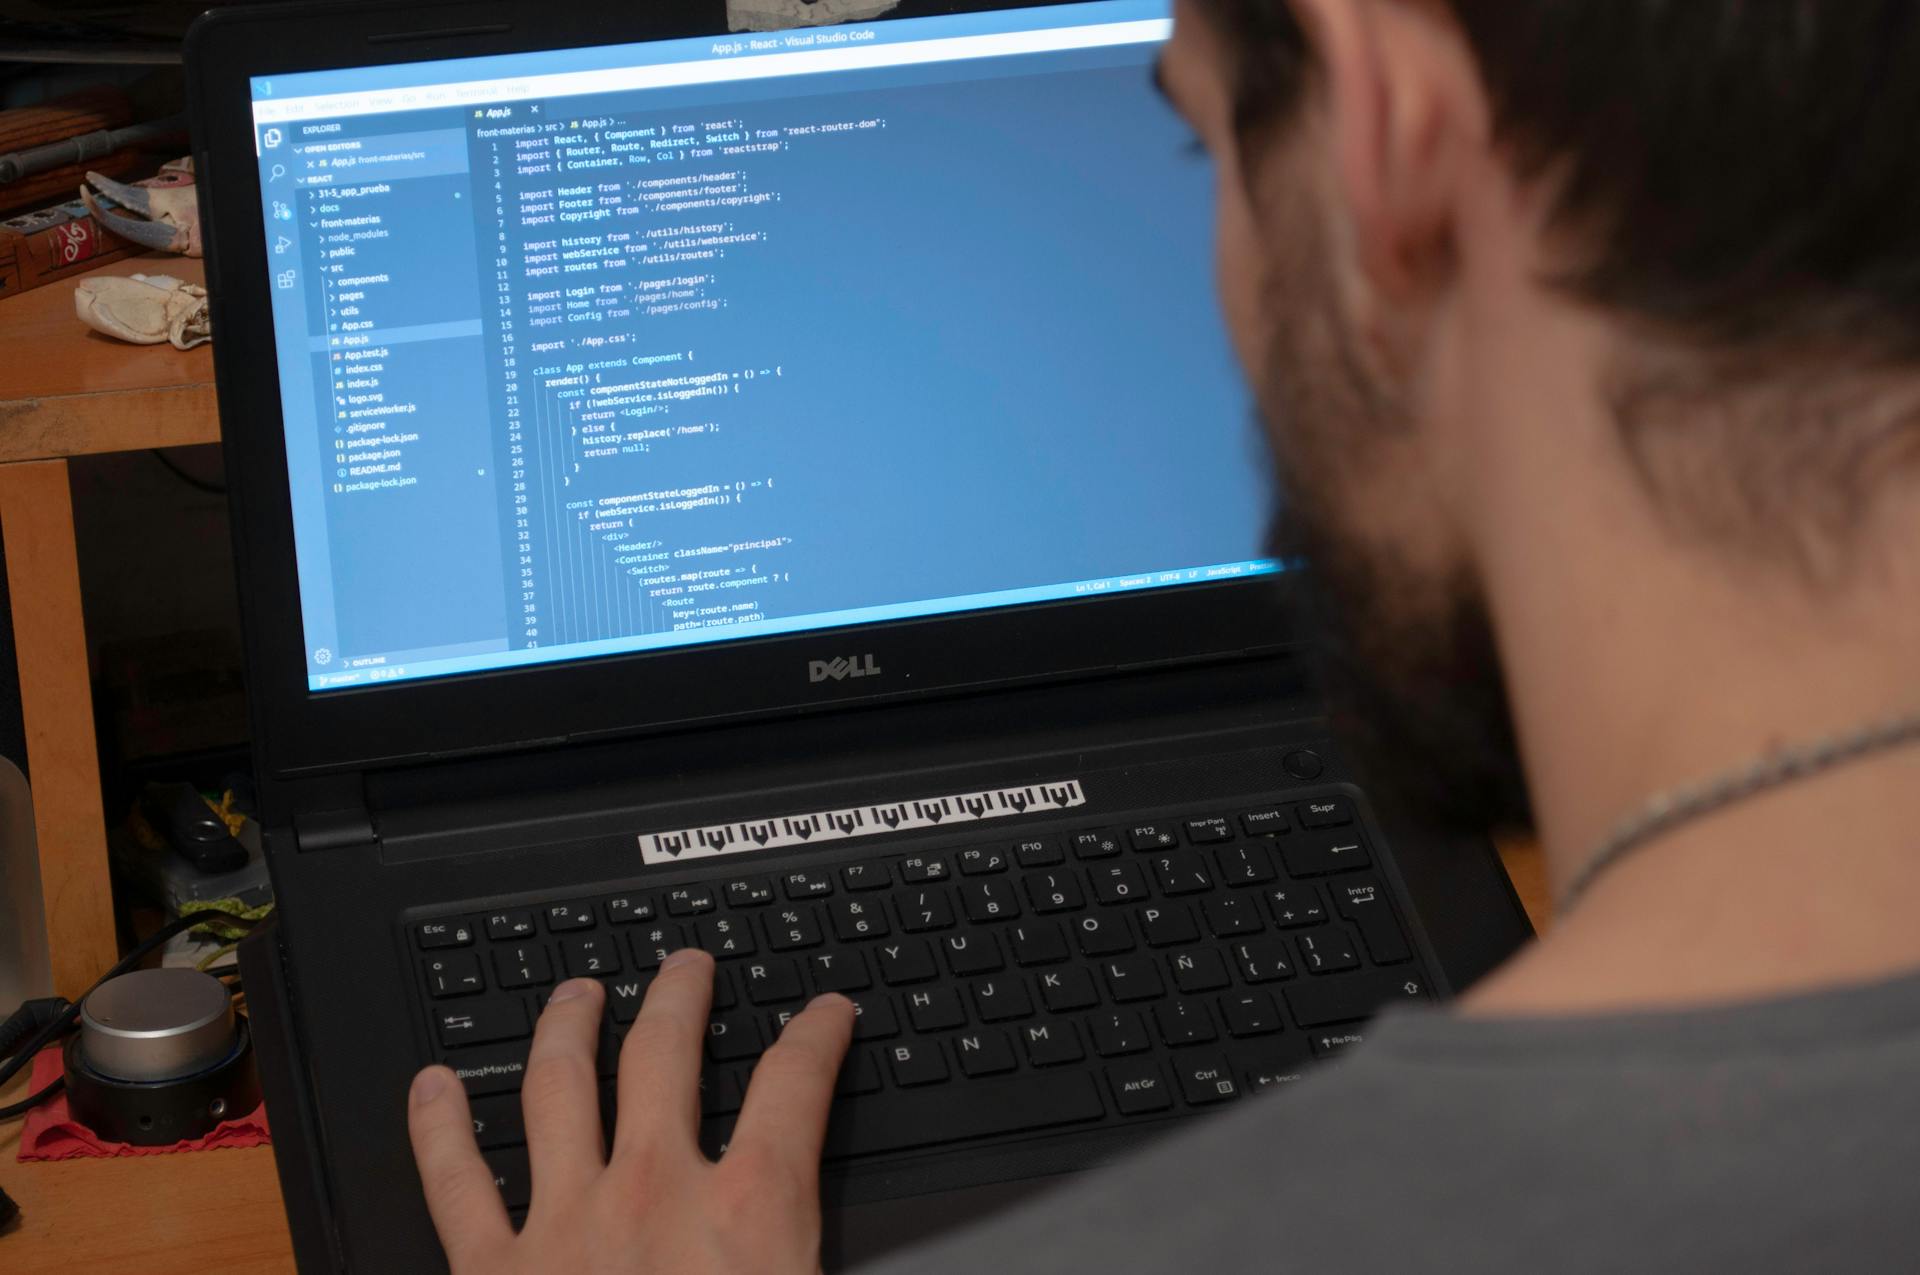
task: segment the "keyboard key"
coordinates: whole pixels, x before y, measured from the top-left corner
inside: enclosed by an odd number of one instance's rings
[[[1195,845],[1213,844],[1232,840],[1234,834],[1231,826],[1226,819],[1218,817],[1188,819],[1185,826],[1188,839]]]
[[[530,1041],[525,1039],[476,1048],[461,1050],[444,1060],[461,1082],[470,1098],[503,1093],[517,1093],[524,1076]]]
[[[1219,1054],[1188,1055],[1175,1060],[1176,1076],[1184,1098],[1190,1105],[1203,1106],[1229,1101],[1239,1096],[1239,1087],[1224,1058]]]
[[[879,863],[847,865],[841,869],[842,882],[847,891],[860,892],[887,889],[892,885],[887,865]]]
[[[774,902],[775,894],[773,884],[767,877],[755,877],[732,881],[726,885],[725,890],[728,905],[734,907],[756,907]]]
[[[702,1116],[722,1115],[738,1112],[743,1104],[744,1087],[737,1073],[732,1069],[706,1069],[700,1077],[700,1111]]]
[[[1169,896],[1175,896],[1205,892],[1213,889],[1213,882],[1205,856],[1194,852],[1185,852],[1177,854],[1155,856],[1152,861],[1156,878],[1163,893]]]
[[[1165,850],[1179,845],[1179,838],[1172,823],[1145,823],[1131,826],[1128,835],[1129,842],[1135,851]]]
[[[871,980],[860,950],[850,949],[841,951],[815,953],[807,957],[806,961],[816,993],[863,991],[871,986]]]
[[[1050,837],[1039,837],[1019,841],[1012,847],[1016,861],[1022,868],[1031,869],[1047,867],[1064,864],[1066,856],[1057,840]]]
[[[485,990],[485,982],[478,953],[454,953],[424,961],[423,966],[429,995],[436,998],[467,995]]]
[[[1355,820],[1351,802],[1345,797],[1332,797],[1304,803],[1297,808],[1301,825],[1305,829],[1322,829],[1347,826]]]
[[[910,933],[920,933],[949,928],[954,924],[954,915],[947,887],[932,884],[902,891],[894,896],[894,904],[903,930]]]
[[[742,1013],[717,1015],[708,1023],[707,1056],[715,1064],[757,1057],[762,1050],[759,1027],[753,1016]]]
[[[716,970],[712,986],[712,997],[711,1008],[715,1011],[733,1009],[738,1003],[738,998],[726,967]]]
[[[1119,1004],[1155,999],[1164,994],[1165,988],[1157,960],[1148,954],[1115,958],[1103,963],[1102,974],[1112,999]]]
[[[718,959],[728,959],[754,954],[756,947],[752,927],[747,918],[724,915],[697,922],[695,926],[696,944]]]
[[[1312,1057],[1307,1038],[1300,1034],[1265,1038],[1250,1058],[1242,1059],[1241,1076],[1248,1091],[1255,1093],[1299,1082],[1306,1078]]]
[[[1115,1057],[1143,1052],[1151,1047],[1142,1018],[1136,1011],[1125,1009],[1091,1015],[1086,1019],[1096,1051],[1103,1057]]]
[[[1058,922],[1039,920],[1020,924],[1011,928],[1007,933],[1016,963],[1025,967],[1059,963],[1068,959],[1068,949]]]
[[[1194,923],[1190,905],[1181,902],[1143,908],[1139,914],[1141,929],[1148,945],[1156,948],[1188,944],[1199,941],[1199,933]]]
[[[1157,1005],[1153,1012],[1163,1041],[1171,1047],[1214,1041],[1218,1035],[1203,1002],[1182,1000],[1174,1000]]]
[[[531,1030],[524,1005],[518,999],[470,1002],[438,1011],[435,1024],[440,1044],[444,1050],[522,1038],[529,1035]]]
[[[940,1083],[949,1079],[949,1071],[945,1057],[936,1041],[916,1040],[896,1043],[888,1048],[887,1055],[895,1083],[904,1088]]]
[[[1322,876],[1370,867],[1371,862],[1365,841],[1357,832],[1350,831],[1334,834],[1316,834],[1282,843],[1281,853],[1287,872],[1294,877]]]
[[[1262,991],[1250,991],[1221,997],[1218,1002],[1229,1035],[1238,1038],[1256,1037],[1278,1032],[1282,1026],[1278,1008],[1269,992]]]
[[[869,993],[853,997],[856,1013],[853,1040],[859,1042],[887,1039],[899,1034],[900,1029],[891,998],[881,993]]]
[[[1284,883],[1267,891],[1268,908],[1276,924],[1283,929],[1307,928],[1323,924],[1327,919],[1327,912],[1318,887],[1312,884]]]
[[[1276,835],[1286,833],[1291,825],[1284,807],[1273,806],[1242,814],[1240,818],[1243,830],[1250,836]]]
[[[1172,1105],[1172,1098],[1160,1068],[1150,1060],[1131,1065],[1109,1067],[1106,1072],[1110,1089],[1122,1114],[1129,1115],[1147,1114],[1168,1110]]]
[[[617,974],[623,967],[614,935],[595,934],[568,937],[561,941],[563,960],[570,977],[585,977]]]
[[[1300,935],[1297,941],[1303,966],[1309,973],[1318,974],[1334,973],[1358,968],[1360,962],[1356,947],[1347,931],[1342,927],[1335,926]]]
[[[1009,853],[1002,847],[976,847],[960,851],[956,857],[959,869],[963,876],[976,876],[1003,872],[1009,867]]]
[[[716,897],[712,886],[707,883],[667,891],[665,898],[666,909],[669,915],[682,917],[702,914],[712,911],[716,906]]]
[[[747,964],[743,970],[748,1001],[757,1006],[766,1006],[799,999],[804,995],[798,967],[793,960],[776,958]]]
[[[637,1016],[643,1004],[646,992],[652,980],[652,974],[639,977],[609,980],[606,984],[606,998],[608,1013],[615,1024],[630,1024]]]
[[[856,1050],[849,1053],[841,1068],[835,1090],[836,1096],[853,1096],[878,1092],[883,1086],[875,1054],[870,1050]]]
[[[1134,861],[1108,865],[1103,865],[1089,870],[1096,899],[1104,905],[1143,901],[1149,897],[1145,877],[1140,865]]]
[[[470,1110],[476,1141],[482,1150],[525,1144],[525,1130],[521,1104],[517,1096],[488,1098],[472,1101]]]
[[[968,919],[976,924],[1019,917],[1020,909],[1011,882],[1003,880],[966,881],[960,886],[963,908]]]
[[[1017,976],[978,980],[971,986],[971,994],[975,1009],[981,1021],[989,1023],[1011,1021],[1032,1016],[1033,1010],[1031,998],[1023,979]]]
[[[925,940],[909,939],[881,945],[875,951],[881,978],[890,987],[933,980],[938,974],[930,946]]]
[[[1053,871],[1033,873],[1023,878],[1023,887],[1035,912],[1043,914],[1065,911],[1078,911],[1086,904],[1076,871],[1066,868]]]
[[[590,903],[575,901],[549,905],[546,910],[547,929],[553,934],[593,928],[597,922],[594,908]]]
[[[1202,908],[1210,933],[1217,938],[1227,938],[1259,932],[1265,928],[1259,912],[1257,899],[1242,895],[1231,895],[1203,900]]]
[[[798,900],[822,897],[833,894],[832,876],[824,872],[814,871],[798,871],[787,874],[783,882],[787,899]]]
[[[507,1209],[523,1209],[529,1207],[531,1192],[531,1173],[526,1153],[520,1149],[482,1153],[488,1169]]]
[[[684,936],[680,927],[671,923],[660,923],[629,932],[630,947],[636,969],[654,969],[670,954],[684,945]]]
[[[969,1077],[974,1077],[1000,1074],[1016,1070],[1017,1064],[1011,1046],[1004,1032],[991,1029],[954,1038],[953,1044],[962,1072]]]
[[[951,985],[915,990],[905,995],[908,1015],[916,1031],[926,1034],[965,1026],[967,1015],[958,990]]]
[[[1303,1027],[1312,1028],[1367,1019],[1390,1003],[1423,1002],[1428,994],[1425,981],[1407,971],[1368,971],[1363,973],[1315,980],[1286,988],[1283,994],[1294,1020]]]
[[[1386,891],[1376,878],[1368,876],[1329,883],[1328,889],[1341,916],[1356,925],[1369,955],[1376,964],[1394,964],[1411,959],[1411,952]]]
[[[534,915],[530,909],[492,914],[486,919],[488,938],[495,941],[503,941],[531,936],[535,929]]]
[[[1175,983],[1179,991],[1186,995],[1215,990],[1229,986],[1231,981],[1225,962],[1217,951],[1210,949],[1200,949],[1175,954],[1172,959]]]
[[[769,948],[774,951],[790,951],[819,946],[823,940],[817,909],[809,905],[781,906],[763,916]]]
[[[473,928],[464,921],[430,921],[421,923],[414,927],[417,944],[421,950],[436,950],[469,946],[473,940]]]
[[[548,952],[543,945],[535,943],[523,943],[494,949],[493,956],[497,980],[501,987],[511,989],[545,984],[553,980]]]
[[[1124,916],[1115,914],[1088,914],[1075,919],[1071,924],[1081,953],[1086,956],[1093,957],[1117,954],[1132,951],[1136,945]]]
[[[1270,853],[1264,845],[1254,842],[1218,849],[1213,852],[1223,884],[1235,887],[1266,883],[1275,880],[1276,874]]]
[[[1281,981],[1292,978],[1295,972],[1289,947],[1284,938],[1270,938],[1249,940],[1234,944],[1231,950],[1244,980],[1252,985]]]
[[[1335,1058],[1364,1043],[1367,1033],[1364,1027],[1349,1026],[1326,1029],[1310,1035],[1309,1042],[1314,1057],[1322,1060]]]
[[[912,884],[944,881],[949,877],[951,869],[944,858],[925,856],[913,856],[902,861],[900,868],[900,878],[903,883]]]
[[[601,907],[602,914],[610,925],[622,925],[656,920],[657,911],[651,896],[628,894],[605,899]]]
[[[1019,1031],[1028,1060],[1032,1066],[1042,1068],[1081,1061],[1085,1055],[1076,1026],[1069,1020],[1054,1020],[1024,1026]]]
[[[1057,1014],[1093,1007],[1099,1003],[1099,995],[1091,972],[1087,968],[1077,966],[1061,970],[1048,971],[1040,975],[1039,981],[1042,998],[1049,1012]]]
[[[949,968],[957,977],[998,972],[1004,967],[1004,961],[993,932],[974,932],[946,936],[940,942]]]
[[[861,1155],[923,1148],[967,1140],[1100,1120],[1106,1112],[1093,1078],[1082,1071],[979,1080],[968,1084],[880,1094],[861,1102],[835,1104],[823,1154],[829,1160]]]
[[[875,899],[845,898],[827,905],[837,937],[843,942],[882,937],[890,933],[890,926],[887,919],[883,901]]]
[[[1109,830],[1089,830],[1074,834],[1071,843],[1076,857],[1082,860],[1093,860],[1110,858],[1120,855],[1124,849],[1116,833]]]

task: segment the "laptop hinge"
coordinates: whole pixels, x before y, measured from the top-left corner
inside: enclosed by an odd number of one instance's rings
[[[294,813],[292,820],[297,848],[303,852],[373,844],[377,841],[377,834],[371,814],[366,804],[364,788],[357,775],[348,782],[322,781],[321,790],[310,794],[310,800]]]

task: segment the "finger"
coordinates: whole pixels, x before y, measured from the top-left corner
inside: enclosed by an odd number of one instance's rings
[[[522,1084],[522,1100],[535,1202],[548,1193],[567,1199],[576,1195],[605,1164],[597,1087],[596,1060],[605,992],[596,980],[575,978],[556,987],[536,1027]]]
[[[776,1043],[765,1053],[754,1071],[726,1158],[778,1166],[810,1194],[814,1188],[837,1077],[854,1031],[855,1011],[852,1002],[837,993],[820,996],[787,1024]]]
[[[713,958],[699,949],[683,949],[668,956],[662,963],[623,1045],[619,1068],[615,1155],[632,1154],[665,1141],[692,1151],[697,1133],[699,1080],[712,996]]]
[[[416,1161],[431,1218],[452,1268],[456,1271],[515,1238],[494,1178],[476,1146],[469,1106],[462,1085],[450,1068],[437,1066],[425,1068],[415,1078],[409,1095],[408,1125]]]

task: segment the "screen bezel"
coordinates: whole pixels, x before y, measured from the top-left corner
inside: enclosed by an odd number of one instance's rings
[[[320,692],[309,691],[279,385],[254,370],[275,367],[264,226],[253,140],[250,77],[321,69],[726,34],[721,4],[662,4],[603,10],[511,0],[215,10],[194,26],[187,49],[209,289],[212,295],[217,385],[232,506],[257,758],[266,777],[283,778],[657,731],[680,726],[1008,686],[1272,650],[1290,644],[1284,575],[677,648]],[[1040,5],[908,0],[883,20]],[[813,661],[872,655],[878,676],[811,681]]]

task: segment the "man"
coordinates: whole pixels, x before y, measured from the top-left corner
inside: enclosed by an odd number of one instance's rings
[[[1427,800],[1430,817],[1485,826],[1534,818],[1564,910],[1552,933],[1450,1009],[1390,1015],[1364,1050],[1303,1088],[1254,1104],[901,1263],[901,1271],[1912,1269],[1920,1244],[1910,1178],[1920,1139],[1920,746],[1920,155],[1920,5],[1885,0],[1184,0],[1161,79],[1218,167],[1219,288],[1286,481],[1295,537],[1316,560],[1335,666],[1374,742],[1375,782]],[[826,997],[793,1022],[757,1070],[733,1147],[716,1167],[694,1148],[694,1095],[711,963],[690,952],[666,964],[624,1049],[620,1129],[602,1158],[591,1046],[603,1003],[593,983],[563,984],[539,1027],[525,1089],[535,1199],[517,1241],[473,1145],[460,1088],[442,1068],[421,1073],[410,1116],[427,1197],[456,1271],[812,1272],[818,1263],[817,1160],[833,1074],[851,1028],[846,1002]]]

